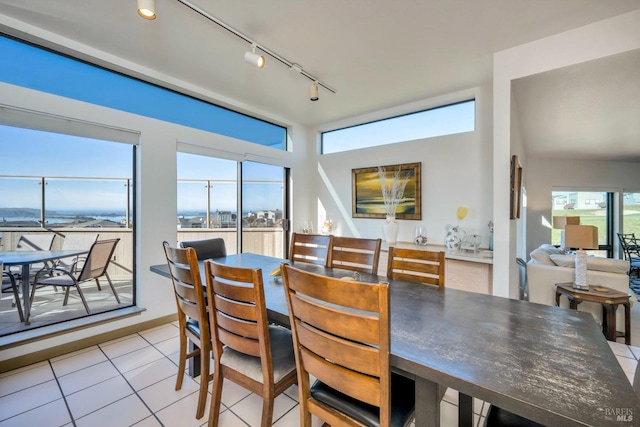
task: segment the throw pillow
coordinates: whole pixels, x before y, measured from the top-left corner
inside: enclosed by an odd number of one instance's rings
[[[553,261],[550,259],[550,255],[555,254],[564,254],[564,250],[558,248],[550,244],[544,244],[530,253],[530,258],[534,260],[537,264],[551,265],[555,265]]]

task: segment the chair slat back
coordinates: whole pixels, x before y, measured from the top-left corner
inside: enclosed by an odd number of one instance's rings
[[[213,261],[205,261],[205,267],[210,320],[212,335],[213,347],[217,357],[221,357],[223,346],[227,346],[239,352],[268,360],[262,360],[271,366],[271,356],[268,330],[268,325],[262,275],[261,269],[242,268],[217,263]]]
[[[196,320],[201,324],[208,324],[207,319],[205,296],[205,292],[200,275],[196,252],[192,247],[187,249],[172,247],[165,241],[163,245],[173,285],[178,311],[178,316],[181,327],[184,327],[187,317]],[[204,334],[202,326],[201,331],[202,339],[208,338],[208,334]]]
[[[322,265],[329,266],[331,261],[330,258],[333,236],[329,235],[303,234],[292,233],[289,257],[290,261],[299,261]]]
[[[415,282],[435,285],[442,289],[444,288],[445,270],[445,255],[443,251],[428,251],[413,249],[409,249],[390,247],[387,268],[387,277]]]
[[[333,239],[330,259],[331,263],[330,267],[369,273],[376,274],[378,269],[380,250],[382,241],[379,239],[369,239],[333,236]]]
[[[322,404],[309,396],[309,374],[338,391],[380,408],[381,425],[389,425],[390,383],[389,350],[390,346],[389,323],[389,292],[387,283],[369,283],[350,281],[346,287],[343,280],[309,273],[289,265],[283,265],[283,278],[290,315],[298,370],[299,385],[305,394],[302,403],[313,413],[326,415],[324,411],[330,411]]]
[[[87,258],[78,277],[78,281],[80,282],[97,278],[105,274],[110,262],[116,246],[120,239],[115,239],[97,241],[92,245],[87,256]]]

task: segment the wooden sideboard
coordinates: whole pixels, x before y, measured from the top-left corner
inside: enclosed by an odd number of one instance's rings
[[[491,295],[493,290],[493,259],[490,252],[481,250],[476,254],[471,252],[457,251],[447,251],[444,246],[435,245],[419,246],[411,243],[399,242],[392,246],[397,247],[437,251],[445,251],[445,287],[486,294]],[[387,267],[388,257],[388,245],[383,243],[379,262],[378,275],[385,276]]]

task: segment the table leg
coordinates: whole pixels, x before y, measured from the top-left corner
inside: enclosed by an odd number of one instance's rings
[[[628,302],[623,304],[625,308],[625,344],[627,345],[631,345],[630,332],[631,332],[630,325],[630,303]]]
[[[458,425],[460,427],[468,427],[473,425],[473,398],[470,396],[460,393],[459,392],[458,403],[458,418],[459,416]]]
[[[575,298],[569,298],[570,304],[570,309],[574,309],[577,310],[578,308],[578,306],[582,301]]]
[[[440,399],[438,391],[438,384],[420,377],[416,377],[415,382],[416,397],[415,420],[415,427],[440,426]]]
[[[26,264],[22,264],[22,274],[21,283],[23,302],[23,308],[25,321],[25,325],[30,325],[30,311],[31,307],[30,300],[30,278],[29,274],[30,272],[30,264],[28,263]],[[18,300],[17,303],[21,303]]]
[[[608,341],[616,341],[616,319],[615,315],[617,306],[616,304],[608,304],[602,303],[603,311],[603,333]]]

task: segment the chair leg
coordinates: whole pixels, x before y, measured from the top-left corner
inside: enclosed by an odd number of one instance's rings
[[[29,307],[33,307],[33,303],[36,289],[37,287],[35,283],[34,283],[31,289],[31,293],[29,299]],[[28,324],[31,312],[31,310],[29,310],[25,319],[25,324]]]
[[[180,332],[179,356],[179,360],[178,373],[176,383],[175,390],[180,390],[183,382],[183,378],[185,374],[186,364],[187,344],[187,340],[186,336],[183,331]],[[180,327],[182,329],[182,321]]]
[[[204,415],[206,404],[208,391],[209,375],[210,356],[210,352],[206,352],[201,350],[200,359],[200,390],[199,394],[197,410],[196,414],[196,418],[199,419]],[[202,344],[204,348],[204,344]]]
[[[261,427],[270,427],[272,424],[273,413],[274,407],[274,395],[264,396],[263,401],[262,418],[261,423]]]
[[[215,364],[212,391],[212,395],[209,414],[209,418],[208,427],[218,427],[219,418],[222,389],[224,379],[221,373],[222,368],[220,364],[216,362]]]
[[[77,284],[76,287],[78,291],[80,297],[87,312],[87,314],[90,314],[90,311],[87,303],[83,293],[79,284]],[[68,297],[69,288],[67,288],[67,295]]]
[[[14,304],[17,308],[17,309],[19,316],[21,322],[24,322],[24,316],[22,308],[22,304],[20,301],[20,297],[15,279],[11,276],[9,274],[9,280],[10,280],[14,296]]]
[[[102,289],[98,278],[95,278],[98,290],[101,291]]]
[[[105,275],[107,279],[109,284],[118,304],[122,303],[121,302],[118,295],[116,291],[108,274],[108,273],[105,272]],[[96,280],[97,282],[97,279]]]

